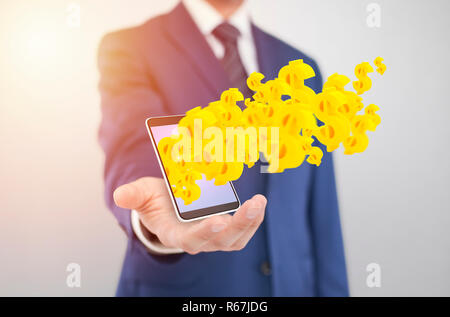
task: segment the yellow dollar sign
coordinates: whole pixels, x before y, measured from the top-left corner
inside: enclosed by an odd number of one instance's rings
[[[374,125],[372,130],[370,131],[375,131],[375,129],[381,122],[381,117],[375,112],[379,110],[379,108],[377,105],[371,104],[365,108],[365,113],[372,121]]]
[[[308,156],[307,162],[313,165],[320,166],[322,160],[323,154],[322,150],[318,147],[311,147],[310,151],[308,152],[309,158]]]
[[[369,141],[367,136],[364,132],[363,134],[358,134],[351,136],[348,137],[343,143],[344,149],[345,149],[344,153],[345,155],[349,155],[362,152],[367,148]]]
[[[376,70],[379,74],[383,75],[386,70],[386,65],[382,62],[385,60],[381,57],[377,57],[374,62],[375,66],[377,66],[377,70]]]
[[[328,88],[333,87],[340,91],[344,91],[344,87],[350,82],[350,80],[347,76],[338,74],[339,73],[334,73],[336,74],[331,75],[325,83],[323,87],[324,88]]]
[[[191,203],[199,198],[201,194],[201,190],[199,186],[197,185],[195,181],[202,178],[201,174],[198,172],[189,172],[191,173],[186,173],[184,176],[184,180],[183,185],[181,189],[177,190],[177,193],[180,192],[180,198],[184,199],[184,204],[187,205],[191,204]]]
[[[320,127],[316,136],[321,143],[327,146],[327,151],[331,152],[338,148],[340,144],[350,133],[350,127],[348,121],[342,116],[338,115],[334,116],[327,117],[326,124]]]
[[[295,168],[301,165],[305,158],[306,153],[303,149],[302,144],[304,141],[303,137],[299,135],[292,135],[283,130],[280,130],[278,149],[279,149],[278,153],[274,152],[269,154],[264,153],[270,164],[269,163],[268,171],[271,173],[282,173],[286,169],[291,168]],[[268,142],[270,147],[272,146],[271,142]],[[274,163],[276,159],[278,164]],[[278,154],[278,157],[275,155]]]
[[[313,69],[310,65],[304,63],[302,59],[298,59],[300,60],[290,61],[289,64],[281,68],[279,72],[278,77],[289,85],[293,90],[300,89],[304,88],[304,80],[314,77],[315,73]]]
[[[351,123],[351,129],[353,134],[364,134],[367,130],[374,131],[375,127],[375,125],[371,119],[369,115],[358,115],[353,118],[353,119]]]
[[[258,91],[261,87],[263,85],[261,82],[264,78],[265,76],[262,74],[257,72],[253,72],[247,79],[247,85],[250,89],[254,91]]]
[[[373,72],[373,68],[372,67],[369,63],[365,62],[362,63],[356,66],[355,71],[355,75],[358,79],[358,81],[353,81],[353,86],[357,93],[360,95],[369,90],[371,89],[372,83],[371,79],[367,76],[367,74]]]

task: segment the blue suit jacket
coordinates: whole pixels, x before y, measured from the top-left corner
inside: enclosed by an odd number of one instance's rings
[[[325,154],[321,167],[315,167],[305,163],[298,168],[280,174],[260,175],[256,167],[244,171],[244,175],[235,185],[241,200],[245,201],[253,194],[252,185],[245,182],[249,175],[261,177],[268,202],[264,223],[243,251],[157,256],[149,254],[133,233],[130,222],[130,211],[118,208],[113,202],[112,192],[120,185],[144,176],[162,176],[144,124],[146,117],[185,113],[189,109],[218,99],[222,91],[231,87],[224,70],[181,2],[173,11],[152,19],[140,26],[107,34],[100,44],[98,60],[101,77],[99,86],[102,100],[102,120],[98,136],[106,155],[105,167],[106,201],[129,237],[129,241],[118,288],[117,295],[136,296],[348,296],[347,281],[332,158],[330,154]],[[322,77],[313,59],[252,25],[260,71],[269,79],[275,77],[279,69],[291,60],[302,59],[314,68],[317,76],[306,82],[317,92],[322,88]],[[261,270],[261,263],[270,263],[270,275],[267,265]]]

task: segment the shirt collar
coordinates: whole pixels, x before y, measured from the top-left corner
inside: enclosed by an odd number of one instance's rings
[[[184,5],[201,32],[203,35],[210,35],[214,29],[224,21],[223,17],[209,3],[204,0],[183,0]],[[245,1],[240,7],[227,21],[240,31],[242,37],[250,37],[251,35],[250,19],[247,1]]]

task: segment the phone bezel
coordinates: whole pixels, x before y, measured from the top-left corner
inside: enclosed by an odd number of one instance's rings
[[[194,210],[186,212],[180,212],[174,196],[159,153],[156,142],[152,133],[151,128],[152,127],[176,124],[185,116],[183,115],[170,115],[172,116],[151,117],[146,120],[146,126],[159,164],[173,205],[178,219],[183,222],[187,222],[201,219],[216,215],[228,213],[236,211],[241,205],[240,201],[232,182],[228,182],[232,189],[237,201],[233,202]]]

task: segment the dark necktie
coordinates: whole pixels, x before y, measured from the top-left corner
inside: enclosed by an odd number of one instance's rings
[[[247,87],[246,81],[248,77],[238,51],[237,41],[240,34],[239,30],[227,22],[224,22],[215,28],[212,33],[222,44],[226,50],[221,62],[233,86],[232,88],[238,88],[243,94],[245,99],[253,95],[252,91]],[[266,180],[267,174],[260,172],[261,167],[261,163],[259,160],[251,169],[245,168],[242,177],[238,180],[233,182],[235,185],[241,199],[248,199],[258,193],[266,194]],[[256,235],[264,238],[264,224]],[[238,102],[238,104],[243,110],[245,107],[243,102]]]
[[[221,60],[222,65],[230,80],[233,87],[229,88],[238,88],[243,94],[245,98],[251,97],[252,93],[247,86],[246,79],[247,81],[247,74],[239,54],[238,47],[238,38],[240,35],[240,31],[228,22],[223,22],[214,29],[212,33],[222,44],[225,52],[223,57]]]

